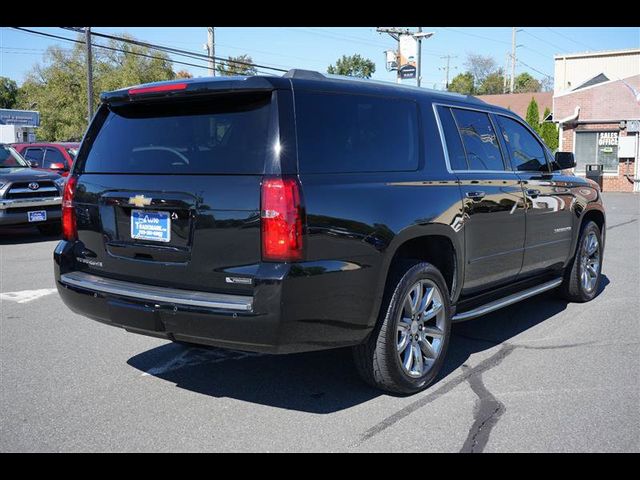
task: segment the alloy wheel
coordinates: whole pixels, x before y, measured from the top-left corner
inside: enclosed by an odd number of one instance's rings
[[[406,295],[400,311],[397,326],[397,341],[396,345],[398,357],[405,373],[412,377],[420,377],[429,371],[440,354],[444,341],[446,314],[442,298],[442,294],[436,284],[430,280],[422,279],[415,283]]]

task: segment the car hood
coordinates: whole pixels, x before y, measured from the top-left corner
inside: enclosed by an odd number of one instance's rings
[[[38,181],[49,180],[54,181],[61,177],[56,173],[47,172],[30,168],[0,168],[0,183],[17,182]]]

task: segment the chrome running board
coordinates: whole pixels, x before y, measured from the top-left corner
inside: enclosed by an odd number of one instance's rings
[[[562,278],[558,278],[528,289],[491,302],[471,310],[454,315],[453,320],[454,322],[458,322],[472,319],[486,314],[536,295],[559,286],[562,282]]]
[[[252,312],[253,297],[247,296],[224,294],[217,294],[208,292],[184,290],[147,285],[100,277],[82,272],[76,271],[61,275],[60,284],[83,289],[98,293],[115,295],[167,304]]]

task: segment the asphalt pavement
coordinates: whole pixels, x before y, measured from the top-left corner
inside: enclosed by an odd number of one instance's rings
[[[570,304],[546,293],[481,318],[455,325],[445,367],[436,382],[424,392],[411,396],[386,395],[361,383],[347,350],[280,356],[249,354],[209,348],[194,348],[125,332],[71,313],[58,298],[53,277],[52,252],[58,240],[40,236],[35,229],[0,229],[0,451],[331,451],[470,452],[539,451],[564,452],[640,452],[640,194],[604,194],[608,222],[602,286],[599,295],[589,304]]]

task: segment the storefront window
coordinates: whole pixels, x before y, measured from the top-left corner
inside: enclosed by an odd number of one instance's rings
[[[587,164],[598,164],[603,165],[605,173],[618,173],[618,132],[576,132],[576,136],[575,155],[577,163],[576,172],[581,175],[585,174]]]

